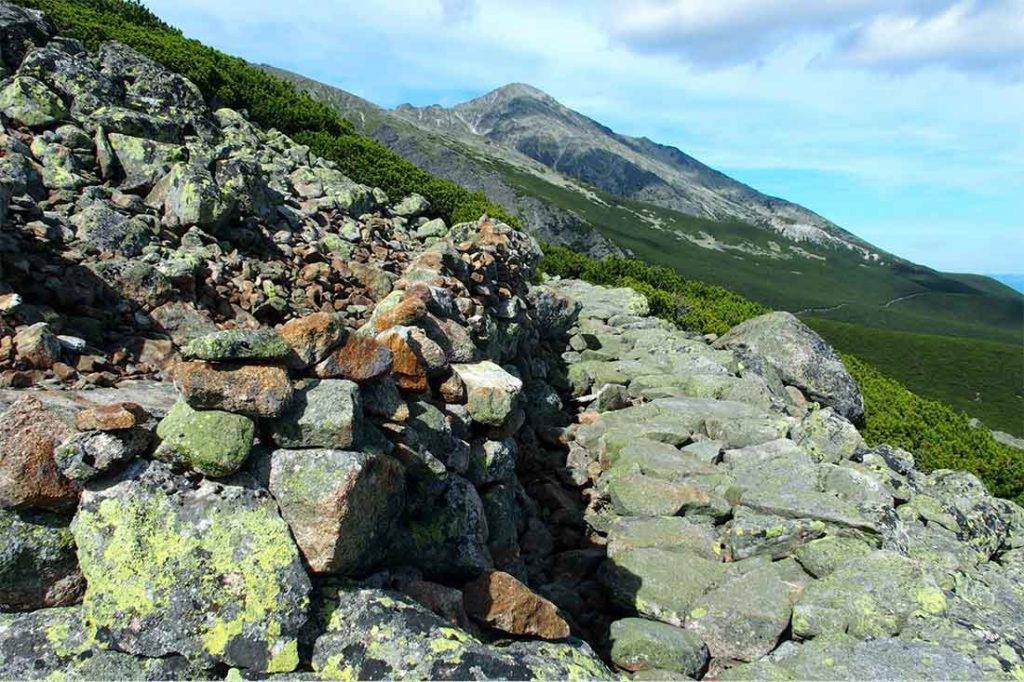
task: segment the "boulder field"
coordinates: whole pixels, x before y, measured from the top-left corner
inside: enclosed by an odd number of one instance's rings
[[[0,267],[0,679],[975,679],[1021,679],[1024,669],[1024,512],[961,471],[919,471],[908,451],[865,444],[857,429],[865,411],[859,390],[832,349],[790,314],[775,313],[749,320],[717,339],[682,331],[651,315],[641,293],[536,276],[540,250],[530,237],[489,218],[448,226],[419,195],[393,198],[357,183],[280,132],[254,128],[242,112],[210,108],[195,85],[120,44],[104,43],[97,52],[55,35],[43,16],[0,1]]]

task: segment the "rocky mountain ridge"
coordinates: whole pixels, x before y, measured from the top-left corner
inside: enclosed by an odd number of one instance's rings
[[[457,139],[516,151],[560,173],[616,195],[661,206],[686,214],[719,221],[739,220],[775,233],[786,240],[853,249],[867,258],[877,260],[881,255],[867,244],[827,220],[798,205],[763,194],[703,164],[678,149],[649,140],[621,135],[564,105],[537,88],[519,82],[497,88],[482,96],[447,108],[436,105],[426,107],[398,106],[393,113],[426,129],[453,135]]]
[[[883,252],[809,212],[790,221],[785,214],[803,209],[759,195],[670,149],[622,137],[527,86],[508,88],[502,96],[478,98],[479,106],[471,111],[494,130],[470,117],[471,127],[452,110],[435,107],[408,110],[409,117],[380,107],[336,87],[271,67],[260,67],[284,79],[352,121],[358,130],[429,172],[480,191],[521,219],[522,228],[544,241],[598,257],[620,250],[649,264],[671,267],[687,278],[720,285],[773,308],[877,328],[1010,342],[1017,338],[1022,300],[1018,294],[988,278],[937,272]],[[563,158],[557,139],[573,141],[563,159],[572,159],[604,144],[619,159],[595,164],[614,178],[613,168],[632,164],[631,155],[643,155],[664,177],[690,173],[712,193],[722,191],[727,204],[745,196],[753,211],[768,210],[776,217],[753,216],[730,208],[713,220],[697,209],[687,214],[645,197],[625,198],[618,188],[602,189],[598,178],[587,181],[545,164]],[[815,224],[836,238],[819,241],[790,239],[766,224],[779,219],[784,231],[797,224]],[[870,344],[859,340],[842,351],[857,354],[871,353]],[[554,141],[534,144],[530,140],[551,127]],[[629,171],[659,187],[667,180],[649,178],[646,171]],[[522,134],[526,152],[514,147]],[[555,150],[546,157],[538,151],[550,147]]]
[[[327,102],[355,124],[360,131],[381,142],[404,158],[433,174],[453,181],[465,187],[483,192],[522,221],[523,228],[541,240],[564,245],[595,257],[622,253],[622,249],[616,246],[575,211],[557,206],[523,190],[507,177],[501,168],[495,168],[490,153],[483,154],[451,137],[437,134],[418,127],[389,111],[353,94],[269,65],[259,65],[264,70],[288,81],[322,101]],[[587,193],[586,189],[523,155],[516,154],[515,163],[516,168],[528,168],[529,175],[540,177],[557,185],[571,185],[574,192]]]
[[[54,34],[40,15],[0,2],[2,186],[0,392],[0,678],[129,679],[580,679],[710,677],[757,678],[1012,678],[1020,675],[1024,616],[1024,510],[989,493],[968,473],[917,471],[910,453],[865,444],[855,428],[865,409],[857,386],[828,345],[788,313],[756,317],[717,339],[686,333],[652,316],[642,294],[569,280],[536,281],[539,249],[529,236],[491,219],[447,226],[421,196],[393,197],[352,181],[283,134],[254,127],[241,112],[209,109],[193,84],[118,43],[104,43],[96,53]]]

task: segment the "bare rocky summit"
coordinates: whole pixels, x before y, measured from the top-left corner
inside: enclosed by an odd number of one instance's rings
[[[436,105],[421,107],[403,105],[393,110],[396,115],[425,129],[448,135],[472,146],[522,155],[556,172],[615,195],[672,209],[681,213],[716,220],[738,220],[766,229],[791,241],[849,248],[867,253],[871,246],[813,212],[790,202],[761,193],[704,164],[676,148],[620,134],[563,105],[542,90],[523,83],[513,83],[498,88],[482,96],[447,108]]]
[[[790,316],[768,315],[740,326],[715,342],[652,317],[644,295],[567,280],[536,280],[539,249],[532,238],[492,219],[445,226],[421,196],[393,197],[355,183],[280,132],[256,129],[241,112],[209,108],[194,85],[125,47],[107,42],[95,53],[53,34],[41,15],[0,2],[5,79],[0,85],[2,123],[0,404],[0,679],[596,679],[1019,678],[1024,670],[1024,511],[961,471],[918,472],[909,452],[864,443],[857,429],[860,391],[825,342]]]

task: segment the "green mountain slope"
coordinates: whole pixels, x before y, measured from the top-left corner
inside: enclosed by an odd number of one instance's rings
[[[499,141],[458,129],[460,124],[447,122],[451,111],[437,107],[388,111],[342,90],[286,72],[273,70],[313,97],[337,109],[361,131],[433,173],[485,192],[490,199],[511,209],[529,198],[549,207],[549,213],[575,216],[578,233],[592,228],[617,245],[650,262],[671,266],[685,275],[729,287],[771,307],[890,329],[1014,342],[1019,336],[1024,297],[985,276],[944,274],[909,262],[876,248],[801,208],[760,194],[757,200],[785,206],[806,223],[819,223],[827,238],[796,238],[769,225],[720,216],[715,219],[620,196],[563,173]],[[545,215],[523,223],[548,242],[563,243],[561,226],[545,224]],[[701,165],[710,178],[702,181],[714,187],[727,186],[730,197],[752,191]],[[508,86],[529,100],[551,98],[525,86]],[[658,146],[658,155],[665,156],[671,148]]]
[[[1024,432],[1024,355],[1019,344],[1006,343],[873,329],[857,325],[805,316],[803,320],[838,348],[858,348],[858,355],[889,376],[897,376],[911,390],[924,397],[944,402],[965,413],[978,416],[983,415],[988,427],[1015,433]]]

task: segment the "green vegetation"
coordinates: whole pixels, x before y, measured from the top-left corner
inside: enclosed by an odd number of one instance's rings
[[[591,201],[578,192],[520,173],[520,186],[581,216],[621,246],[629,247],[640,261],[671,269],[684,279],[720,285],[768,307],[814,317],[812,325],[838,349],[862,357],[920,394],[947,403],[985,421],[991,426],[1024,437],[1024,356],[1020,348],[1021,321],[1024,317],[1024,297],[986,277],[940,273],[898,262],[891,265],[870,265],[846,251],[819,250],[826,258],[788,257],[791,247],[768,232],[742,223],[718,223],[600,194],[603,203]],[[740,249],[757,247],[768,253],[774,240],[781,246],[780,257],[754,254]],[[719,246],[705,249],[682,235],[705,235]]]
[[[494,165],[521,192],[570,211],[643,262],[674,268],[682,277],[720,285],[769,307],[881,328],[1019,343],[1024,297],[988,278],[942,273],[910,264],[883,253],[885,264],[868,263],[853,251],[805,242],[793,243],[769,231],[738,221],[716,221],[682,214],[672,210],[611,195],[590,187],[590,195],[551,183],[505,164]]]
[[[1024,355],[1019,345],[989,341],[876,329],[830,320],[809,317],[804,320],[835,347],[852,352],[889,376],[896,377],[908,388],[923,397],[943,402],[958,410],[983,418],[989,427],[1020,435],[1024,429]]]
[[[979,476],[994,494],[1024,503],[1024,454],[995,441],[987,429],[970,427],[968,416],[938,401],[922,398],[855,355],[843,354],[844,363],[861,388],[865,403],[866,423],[861,433],[870,445],[886,443],[914,452],[919,468],[925,471],[946,468],[967,470]],[[597,284],[633,287],[650,297],[652,313],[692,331],[720,334],[741,321],[768,311],[764,307],[719,287],[686,280],[668,268],[647,265],[641,261],[614,257],[595,260],[560,247],[546,246],[540,269],[547,274],[578,278]],[[836,333],[835,323],[813,319],[813,325]],[[875,330],[863,330],[853,325],[843,325],[869,334]],[[975,342],[962,340],[968,350]]]
[[[971,428],[969,417],[940,402],[922,398],[857,357],[843,354],[844,363],[861,388],[865,403],[866,426],[861,433],[869,444],[887,443],[914,452],[918,467],[926,471],[945,468],[971,471],[984,481],[993,494],[1024,504],[1024,455],[1019,451],[997,442],[985,428]]]
[[[580,279],[597,284],[632,287],[648,297],[652,313],[688,329],[709,333],[721,334],[742,321],[766,312],[768,309],[721,287],[683,278],[675,271],[666,267],[652,266],[635,259],[612,257],[596,260],[562,247],[546,245],[540,270],[546,274]]]
[[[471,192],[451,182],[434,177],[406,161],[375,141],[355,133],[350,123],[339,116],[331,107],[297,91],[292,85],[247,63],[187,38],[160,20],[136,0],[21,0],[20,4],[44,11],[60,35],[74,37],[93,49],[104,41],[115,40],[126,44],[194,82],[211,105],[245,111],[252,122],[266,128],[273,127],[312,147],[316,153],[336,163],[345,174],[358,182],[382,188],[394,200],[417,191],[430,201],[436,213],[450,222],[473,220],[486,213],[512,224],[518,224],[517,220],[478,192]]]

